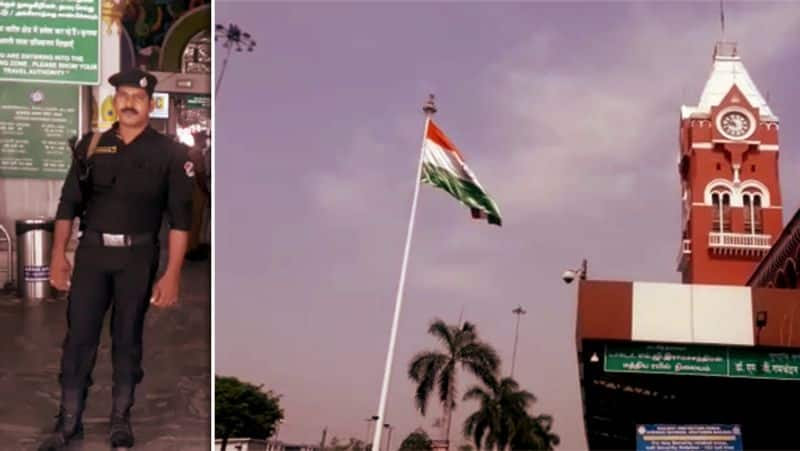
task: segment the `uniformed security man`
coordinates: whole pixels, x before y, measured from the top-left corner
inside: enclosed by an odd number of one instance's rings
[[[60,290],[69,291],[67,310],[68,330],[63,345],[60,378],[62,392],[60,409],[54,432],[40,445],[40,450],[62,450],[70,440],[83,437],[82,416],[95,362],[104,316],[111,305],[111,323],[113,378],[110,440],[112,447],[132,447],[134,439],[130,423],[130,410],[134,402],[135,387],[142,379],[142,338],[145,315],[149,305],[165,307],[176,304],[191,215],[194,168],[184,147],[149,127],[149,114],[155,105],[152,96],[157,79],[149,73],[136,69],[110,76],[109,82],[116,88],[113,104],[118,120],[109,131],[85,135],[75,149],[75,158],[64,183],[57,212],[51,261],[51,284]],[[168,261],[164,273],[156,283],[155,278],[159,263],[158,233],[165,212],[169,221]],[[81,235],[74,259],[74,273],[65,253],[75,217],[80,217]]]

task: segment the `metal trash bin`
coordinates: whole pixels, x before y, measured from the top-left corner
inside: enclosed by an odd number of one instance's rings
[[[46,218],[16,220],[17,260],[17,275],[19,296],[26,300],[40,300],[52,297],[52,288],[50,284],[50,259],[54,228],[54,221]]]

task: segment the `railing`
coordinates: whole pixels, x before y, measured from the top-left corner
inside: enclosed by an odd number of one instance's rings
[[[727,233],[725,232],[709,232],[709,248],[716,251],[726,253],[748,253],[759,254],[766,253],[771,247],[771,235],[755,234]]]

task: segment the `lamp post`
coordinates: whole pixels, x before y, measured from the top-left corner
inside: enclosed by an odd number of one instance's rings
[[[393,426],[389,424],[384,424],[383,427],[388,429],[386,451],[390,451],[392,449],[390,448],[392,429],[393,431]]]
[[[226,50],[222,66],[220,75],[217,80],[215,91],[218,94],[231,51],[234,49],[238,52],[245,50],[248,52],[252,52],[256,44],[249,33],[243,32],[236,24],[230,24],[226,27],[220,24],[216,24],[215,41],[222,40],[222,45]]]
[[[511,372],[510,377],[513,378],[514,371],[515,365],[516,354],[518,339],[519,324],[521,315],[528,313],[520,306],[511,311],[517,316],[515,335],[513,350]]]
[[[364,420],[367,422],[367,435],[366,435],[364,443],[365,451],[368,444],[369,437],[372,424],[374,422],[379,418],[376,414],[371,417]]]
[[[280,430],[281,425],[286,421],[283,419],[281,419],[277,422],[276,429],[274,440],[276,443],[276,445],[278,441],[278,437]]]

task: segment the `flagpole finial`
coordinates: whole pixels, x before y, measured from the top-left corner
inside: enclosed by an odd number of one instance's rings
[[[427,101],[424,105],[423,108],[423,112],[424,112],[428,115],[430,115],[437,112],[437,109],[435,105],[434,98],[434,94],[429,94],[429,97]]]

